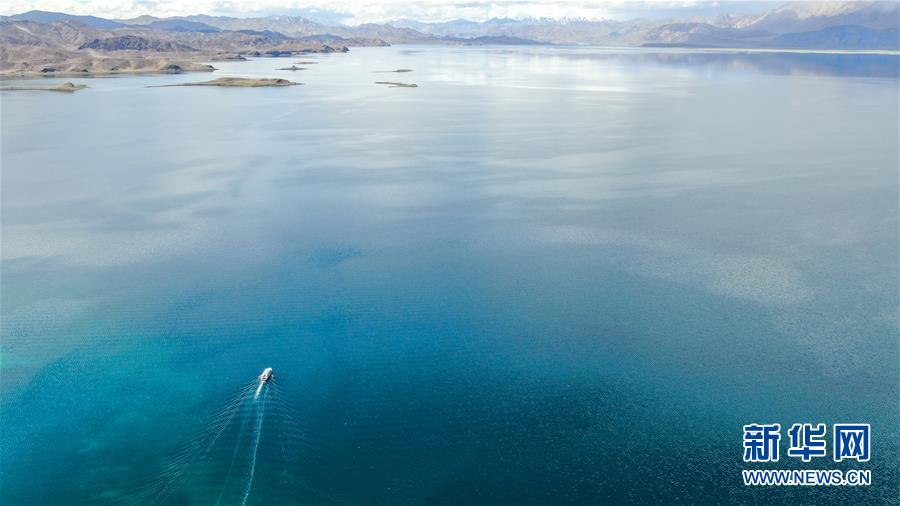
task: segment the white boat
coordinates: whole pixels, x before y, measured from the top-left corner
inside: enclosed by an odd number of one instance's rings
[[[260,395],[265,384],[269,382],[274,376],[273,368],[269,367],[264,370],[259,377],[259,384],[255,394],[254,399],[258,399]]]

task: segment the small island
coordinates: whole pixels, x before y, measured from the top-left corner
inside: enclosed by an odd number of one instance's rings
[[[53,86],[31,86],[9,87],[4,87],[0,88],[0,91],[51,91],[71,93],[88,87],[87,85],[81,84],[75,84],[71,82],[67,82]]]
[[[258,79],[248,78],[224,77],[205,82],[174,84],[167,85],[147,86],[150,87],[170,87],[193,86],[241,87],[282,87],[300,85],[302,84],[279,78],[262,78]]]
[[[277,70],[290,71],[306,70],[306,69],[302,67],[298,67],[295,65],[290,66],[292,67],[286,67],[277,69]]]
[[[415,88],[419,86],[414,83],[391,82],[379,81],[374,84],[386,85],[389,87],[394,87]]]
[[[215,54],[208,59],[211,61],[247,61],[247,58],[246,58],[240,54]]]
[[[411,72],[414,70],[412,69],[408,69],[404,68],[402,69],[374,71],[377,73],[404,73]]]

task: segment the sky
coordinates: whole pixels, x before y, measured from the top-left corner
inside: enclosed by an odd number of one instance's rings
[[[0,0],[0,13],[7,15],[33,10],[53,11],[118,19],[125,19],[147,14],[160,17],[200,14],[254,17],[273,15],[300,15],[325,23],[358,24],[368,22],[383,22],[398,19],[411,19],[430,22],[464,19],[482,21],[493,18],[548,18],[619,19],[706,16],[722,13],[741,14],[761,11],[783,2],[771,1],[738,2],[732,1],[651,1],[555,0],[256,0],[252,1],[240,0]]]

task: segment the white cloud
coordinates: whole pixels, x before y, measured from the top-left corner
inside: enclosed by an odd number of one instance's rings
[[[672,1],[668,2],[577,0],[457,0],[267,0],[246,1],[242,0],[0,0],[0,11],[6,15],[32,10],[44,10],[122,19],[147,14],[161,17],[200,14],[242,16],[250,17],[277,14],[309,15],[315,11],[321,11],[325,19],[341,19],[350,24],[385,21],[402,18],[430,21],[441,21],[461,18],[479,21],[495,18],[584,18],[588,19],[672,16],[682,12],[692,15],[705,12],[746,11],[751,4],[759,8],[759,2],[716,2]]]

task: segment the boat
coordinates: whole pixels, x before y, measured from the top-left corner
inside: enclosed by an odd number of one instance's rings
[[[263,370],[259,377],[259,384],[254,397],[255,400],[258,399],[261,393],[264,386],[274,378],[274,372],[272,368],[268,367]]]

